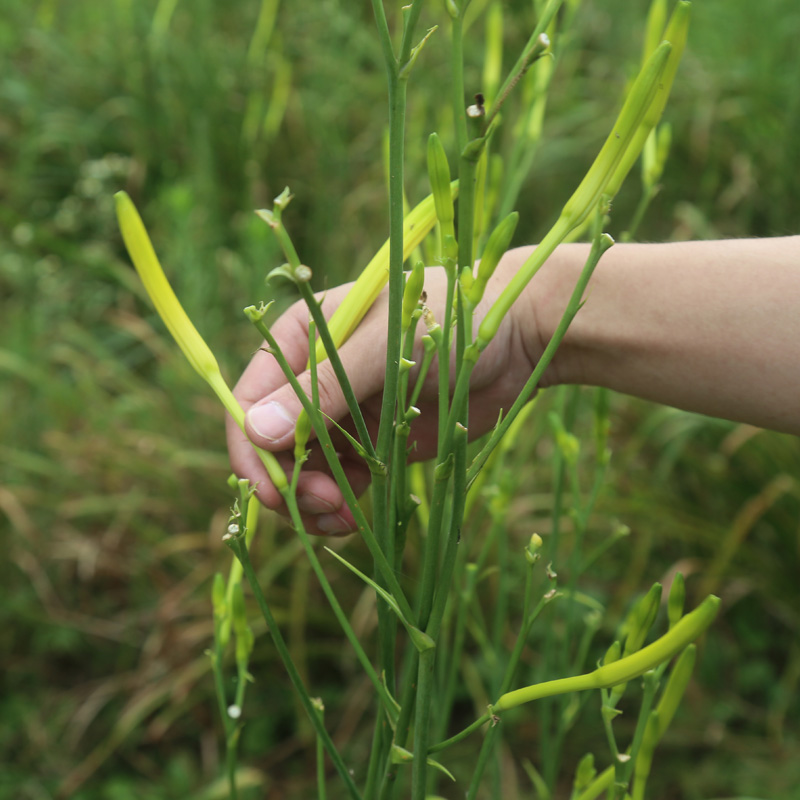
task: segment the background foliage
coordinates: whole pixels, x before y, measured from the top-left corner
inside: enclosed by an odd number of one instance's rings
[[[0,31],[0,525],[2,536],[0,627],[0,798],[218,797],[218,734],[206,649],[211,638],[210,577],[229,562],[219,540],[230,502],[221,415],[157,323],[124,255],[113,215],[112,192],[125,187],[137,202],[181,298],[233,378],[256,345],[239,310],[264,296],[263,275],[280,260],[266,227],[251,214],[289,183],[296,197],[290,211],[292,235],[321,288],[351,278],[385,238],[384,79],[369,5],[327,0],[313,3],[93,0],[4,0]],[[663,797],[792,797],[799,782],[800,569],[800,448],[796,439],[615,398],[611,487],[603,498],[599,527],[619,517],[633,533],[613,550],[594,586],[620,614],[633,594],[680,567],[695,598],[711,588],[722,595],[724,614],[705,643],[698,675],[659,759]],[[696,2],[690,44],[667,112],[675,134],[666,179],[640,234],[656,240],[797,234],[800,100],[800,10],[794,0],[773,0],[755,9],[743,0]],[[557,74],[541,151],[520,198],[519,243],[536,241],[585,169],[613,118],[621,91],[637,60],[645,2],[586,0],[578,16],[569,83]],[[269,517],[256,556],[298,659],[326,699],[330,726],[357,756],[367,689],[326,624],[327,612],[290,532]],[[308,797],[308,738],[266,636],[256,643],[243,753],[253,785],[264,779],[270,797]],[[426,133],[440,125],[444,55],[432,41],[412,81],[408,139],[411,200],[422,195]],[[509,509],[509,529],[522,531],[546,500],[546,480],[523,458],[530,487]],[[372,625],[368,595],[335,573],[335,587],[368,637]],[[530,3],[507,3],[508,53],[531,26]],[[627,219],[638,192],[634,180],[618,202],[619,220]],[[521,746],[535,751],[535,720],[520,729]],[[478,88],[482,48],[477,48],[467,83]]]

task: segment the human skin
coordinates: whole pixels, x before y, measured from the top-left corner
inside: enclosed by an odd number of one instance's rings
[[[800,236],[767,239],[657,244],[618,244],[605,253],[587,288],[584,305],[578,313],[540,385],[579,384],[599,386],[684,409],[799,435],[800,431]],[[575,244],[558,248],[512,308],[476,367],[471,380],[469,432],[474,439],[494,426],[499,409],[509,407],[527,379],[559,321],[589,251],[587,245]],[[293,424],[301,407],[272,355],[258,351],[233,391],[247,413],[247,437],[228,419],[228,444],[234,472],[258,484],[258,497],[270,508],[286,511],[249,442],[275,453],[286,466],[293,461]],[[387,299],[385,292],[339,352],[370,429],[376,431],[385,366]],[[319,453],[313,452],[298,484],[298,502],[310,533],[343,534],[354,529],[353,518]],[[311,384],[304,369],[308,359],[307,310],[297,303],[275,323],[271,330],[305,389]],[[434,455],[438,399],[434,369],[423,390],[410,440],[417,442],[414,458],[425,459]],[[328,362],[319,367],[321,410],[348,428],[349,413]],[[502,260],[475,315],[478,321],[533,248],[524,247],[510,251]],[[333,433],[343,466],[357,494],[369,484],[369,472],[337,431]],[[441,321],[445,282],[441,269],[428,269],[425,284],[429,307]],[[348,290],[346,285],[326,293],[323,309],[329,317]]]

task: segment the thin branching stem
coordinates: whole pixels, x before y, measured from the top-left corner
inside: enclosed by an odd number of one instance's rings
[[[257,603],[267,625],[276,648],[293,685],[310,720],[336,769],[346,786],[349,796],[355,800],[361,800],[361,796],[347,767],[317,713],[312,700],[296,667],[277,624],[261,589],[247,550],[242,541],[242,537],[231,537],[227,542],[242,565],[244,573],[250,585]]]
[[[278,345],[268,328],[259,320],[254,320],[254,324],[267,342],[271,352],[276,358],[289,383],[297,394],[317,433],[324,454],[334,477],[345,498],[345,501],[352,512],[359,530],[401,610],[409,621],[413,621],[414,615],[394,572],[377,543],[346,476],[339,460],[336,456],[332,441],[319,411],[311,402],[302,389]],[[311,547],[312,564],[316,557]],[[323,572],[321,582],[326,581]]]

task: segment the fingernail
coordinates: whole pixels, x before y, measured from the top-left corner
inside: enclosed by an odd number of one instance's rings
[[[265,404],[252,407],[248,413],[248,421],[255,432],[261,437],[271,442],[275,442],[283,438],[295,428],[295,421],[281,404],[274,400]]]
[[[352,532],[351,525],[347,523],[343,517],[335,513],[329,513],[320,515],[316,521],[318,529],[327,534],[331,535],[348,533]]]
[[[335,511],[335,506],[331,503],[313,494],[305,494],[298,498],[298,506],[301,511],[308,514],[320,514]]]

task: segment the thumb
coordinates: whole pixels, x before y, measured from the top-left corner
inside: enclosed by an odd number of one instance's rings
[[[259,447],[272,451],[282,451],[293,447],[296,422],[303,405],[288,382],[252,405],[246,415],[246,431],[249,439]],[[369,353],[358,353],[358,343],[351,340],[340,350],[340,356],[359,404],[377,391],[382,385],[385,366],[382,358],[370,358]],[[329,359],[318,365],[317,371],[320,409],[326,417],[326,424],[329,428],[332,420],[339,422],[349,416],[347,404]],[[298,382],[307,396],[311,396],[311,375],[309,370],[298,375]]]

